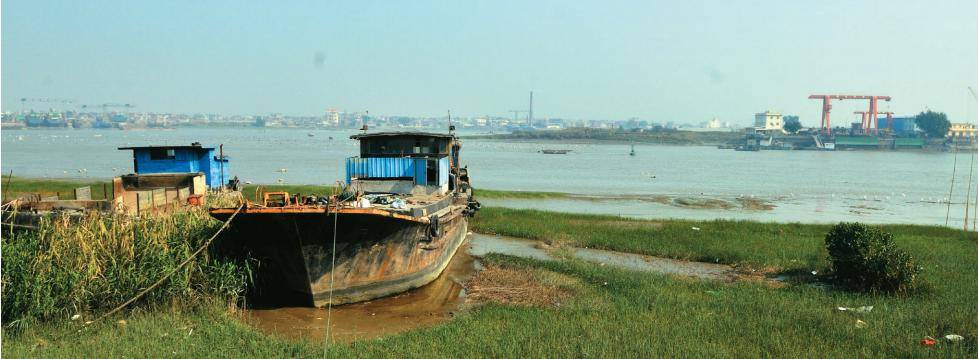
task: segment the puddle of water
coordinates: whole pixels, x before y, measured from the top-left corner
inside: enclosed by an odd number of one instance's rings
[[[464,301],[464,293],[462,284],[474,274],[478,263],[462,247],[456,254],[441,276],[426,286],[400,294],[371,301],[333,307],[330,320],[332,341],[349,342],[354,340],[374,338],[421,327],[431,326],[449,320],[460,308]],[[317,341],[324,339],[327,314],[326,308],[284,307],[271,309],[251,309],[244,311],[247,321],[265,332],[294,339],[302,338]]]
[[[481,257],[491,253],[495,253],[519,257],[529,258],[541,260],[555,260],[547,251],[537,248],[538,241],[510,237],[478,234],[473,233],[468,236],[471,244],[469,254],[474,256]]]
[[[633,270],[657,273],[687,276],[714,280],[731,281],[738,278],[733,268],[727,265],[684,261],[638,254],[592,249],[569,247],[575,258],[589,262]],[[552,256],[544,250],[537,247],[538,241],[501,236],[470,234],[471,248],[470,253],[475,256],[482,256],[489,253],[495,253],[544,260],[554,260]]]

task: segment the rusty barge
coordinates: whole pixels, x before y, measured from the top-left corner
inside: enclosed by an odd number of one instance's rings
[[[473,196],[467,170],[459,164],[460,143],[454,134],[407,132],[359,133],[350,137],[360,142],[360,156],[346,158],[346,184],[339,193],[326,197],[296,195],[283,192],[262,193],[260,203],[245,203],[219,240],[216,250],[219,255],[252,261],[253,281],[247,296],[256,304],[320,306],[358,302],[394,294],[425,285],[438,277],[461,246],[467,234],[467,220],[480,206]],[[210,215],[221,220],[228,220],[239,208],[214,208]]]

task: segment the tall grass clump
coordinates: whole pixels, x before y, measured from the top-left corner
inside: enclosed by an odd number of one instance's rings
[[[833,275],[837,281],[853,289],[897,293],[905,293],[915,288],[920,268],[912,257],[894,244],[892,234],[876,227],[870,227],[860,223],[839,223],[826,234],[825,241]]]
[[[80,218],[64,215],[43,219],[35,231],[3,232],[2,247],[2,318],[5,329],[19,330],[39,321],[69,318],[75,314],[89,315],[111,309],[129,299],[174,269],[197,249],[220,227],[221,223],[210,218],[202,207],[184,210],[147,214],[137,217],[108,214],[90,213]],[[244,270],[234,263],[217,261],[203,253],[140,300],[137,305],[160,304],[174,300],[192,303],[200,300],[218,298],[228,300],[238,296],[245,284]]]

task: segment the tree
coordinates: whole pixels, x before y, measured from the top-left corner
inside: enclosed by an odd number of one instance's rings
[[[802,127],[798,116],[784,116],[784,122],[783,126],[784,130],[790,133],[795,133],[801,129]]]
[[[946,136],[950,128],[951,124],[944,113],[927,110],[926,112],[922,112],[915,116],[914,120],[918,128],[924,131],[927,136],[933,138],[942,138]]]

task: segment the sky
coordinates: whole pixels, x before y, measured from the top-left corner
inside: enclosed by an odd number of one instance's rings
[[[322,115],[327,108],[392,115],[441,116],[448,110],[460,116],[511,116],[510,110],[526,110],[531,89],[534,93],[534,117],[610,120],[637,118],[660,122],[696,123],[714,118],[740,124],[751,122],[754,113],[770,110],[799,115],[804,125],[818,125],[821,103],[806,98],[811,94],[889,95],[894,98],[879,109],[908,115],[928,109],[946,112],[953,121],[975,120],[978,106],[966,87],[978,88],[978,1],[504,1],[262,1],[76,1],[4,0],[0,6],[0,101],[3,111],[20,111],[22,98],[66,98],[80,104],[131,103],[137,111],[187,113]],[[866,101],[835,102],[833,118],[857,119],[851,112],[868,108]],[[38,109],[48,103],[27,103]]]

